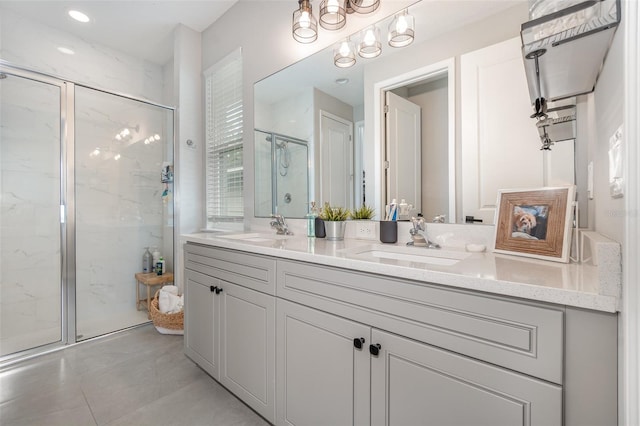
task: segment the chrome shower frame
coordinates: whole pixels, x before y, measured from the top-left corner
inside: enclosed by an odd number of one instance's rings
[[[75,87],[82,87],[168,110],[172,113],[172,153],[174,165],[177,159],[176,129],[177,119],[174,108],[137,97],[73,81],[65,78],[18,66],[0,58],[0,72],[5,78],[12,75],[60,87],[60,200],[61,300],[61,339],[62,340],[0,357],[0,369],[30,358],[59,350],[78,343],[76,332],[76,252],[75,188]],[[176,201],[178,199],[179,177],[176,172],[173,190],[173,205],[174,217],[179,217],[179,211]],[[179,238],[178,229],[174,224],[172,237],[174,257],[177,255]],[[88,340],[104,337],[98,336]]]

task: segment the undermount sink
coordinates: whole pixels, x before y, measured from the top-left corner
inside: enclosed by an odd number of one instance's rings
[[[344,254],[348,257],[359,259],[376,260],[383,263],[392,263],[403,262],[416,263],[430,265],[451,266],[469,257],[471,253],[437,249],[429,249],[421,247],[388,246],[382,245],[371,245],[352,249],[348,249],[344,250]]]
[[[292,236],[287,235],[272,233],[274,234],[260,233],[256,233],[254,232],[252,233],[226,234],[220,235],[217,237],[227,239],[254,242],[265,242],[289,238]]]

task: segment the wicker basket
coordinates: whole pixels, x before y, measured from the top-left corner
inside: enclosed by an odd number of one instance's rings
[[[158,329],[160,328],[170,330],[184,330],[184,310],[178,313],[168,314],[164,314],[159,311],[159,303],[158,299],[160,290],[157,290],[153,298],[149,307],[149,313],[154,325]]]

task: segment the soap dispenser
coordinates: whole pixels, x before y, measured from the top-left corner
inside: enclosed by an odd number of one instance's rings
[[[310,210],[308,214],[306,215],[307,225],[307,237],[314,237],[316,236],[315,225],[316,219],[318,215],[314,201],[310,201]]]

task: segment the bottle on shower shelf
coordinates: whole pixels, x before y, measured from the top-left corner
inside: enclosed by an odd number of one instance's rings
[[[160,256],[158,261],[156,264],[156,273],[158,276],[163,275],[163,274],[165,271],[165,265],[164,258],[161,256]]]
[[[157,272],[156,269],[157,263],[158,263],[161,256],[161,254],[158,249],[159,248],[154,247],[152,255],[152,270],[149,272]]]
[[[152,263],[152,255],[150,251],[149,252],[149,247],[146,247],[143,255],[142,266],[142,272],[144,273],[148,273],[152,272],[153,268]]]

